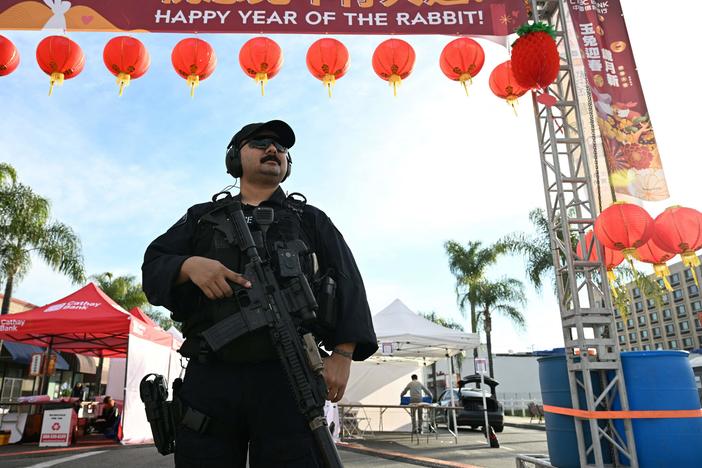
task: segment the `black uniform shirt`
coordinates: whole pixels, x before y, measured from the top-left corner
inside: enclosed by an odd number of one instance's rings
[[[343,343],[355,343],[354,360],[364,360],[377,350],[377,343],[365,290],[361,276],[352,254],[343,237],[326,214],[314,206],[306,205],[302,219],[302,228],[311,239],[321,271],[334,269],[337,284],[336,297],[337,324],[332,335],[326,338],[324,343],[327,348]],[[182,218],[165,233],[153,241],[146,250],[142,267],[143,288],[151,304],[163,306],[175,313],[187,303],[192,304],[197,303],[192,296],[203,294],[191,282],[187,282],[184,288],[175,284],[183,262],[193,254],[193,242],[199,218],[213,208],[213,202],[193,205]],[[280,186],[267,201],[262,202],[260,206],[282,207],[286,198]]]

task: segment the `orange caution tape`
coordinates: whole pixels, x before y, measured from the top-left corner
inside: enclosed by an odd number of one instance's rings
[[[702,409],[690,410],[645,410],[623,411],[593,411],[545,405],[543,407],[545,412],[570,416],[587,419],[649,419],[672,418],[695,418],[702,417]]]

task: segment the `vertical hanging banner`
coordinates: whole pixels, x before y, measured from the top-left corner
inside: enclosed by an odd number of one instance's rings
[[[606,157],[610,181],[616,193],[628,195],[647,201],[655,201],[667,199],[669,195],[662,164],[640,82],[619,0],[600,1],[592,0],[568,0],[569,12],[572,18],[592,95],[594,107]]]
[[[169,32],[176,33],[211,32],[272,33],[405,34],[462,34],[503,36],[510,34],[526,20],[525,0],[118,0],[109,1],[101,0],[3,0],[0,4],[0,29],[91,31]]]

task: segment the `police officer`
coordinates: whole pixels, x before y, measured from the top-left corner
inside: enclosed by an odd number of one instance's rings
[[[175,462],[177,467],[244,467],[248,454],[251,467],[309,467],[322,466],[307,424],[299,412],[267,331],[263,329],[242,336],[215,353],[207,353],[198,334],[229,314],[238,312],[231,286],[249,288],[250,281],[240,274],[247,261],[239,250],[224,242],[219,232],[208,221],[222,199],[213,197],[213,201],[192,206],[181,219],[147,248],[142,269],[144,290],[150,302],[168,308],[174,320],[182,322],[185,341],[180,352],[190,359],[179,397],[187,413],[177,430]],[[227,148],[226,171],[240,180],[240,193],[233,198],[239,199],[251,231],[260,230],[252,214],[255,207],[273,207],[275,221],[268,227],[262,252],[275,265],[275,248],[281,242],[301,240],[308,249],[301,256],[304,273],[313,284],[326,274],[337,283],[333,309],[325,312],[325,325],[317,335],[331,355],[325,359],[324,375],[329,401],[338,402],[344,394],[352,360],[364,360],[376,351],[377,344],[363,282],[349,247],[326,214],[298,197],[287,197],[279,185],[290,175],[292,161],[289,151],[295,142],[293,130],[282,120],[248,124],[235,134]]]

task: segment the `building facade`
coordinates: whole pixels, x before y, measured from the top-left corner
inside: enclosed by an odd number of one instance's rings
[[[674,291],[665,291],[661,303],[657,305],[655,300],[645,297],[632,281],[627,287],[631,300],[626,320],[615,309],[616,327],[620,346],[623,351],[662,350],[674,349],[691,351],[702,348],[702,325],[700,321],[702,314],[702,299],[699,288],[694,281],[692,271],[680,262],[670,266],[671,274],[668,279]],[[701,280],[701,269],[696,267],[697,278]]]
[[[9,314],[24,312],[35,308],[39,306],[37,306],[31,303],[12,297],[10,301]],[[4,294],[0,294],[0,305],[4,299]]]

